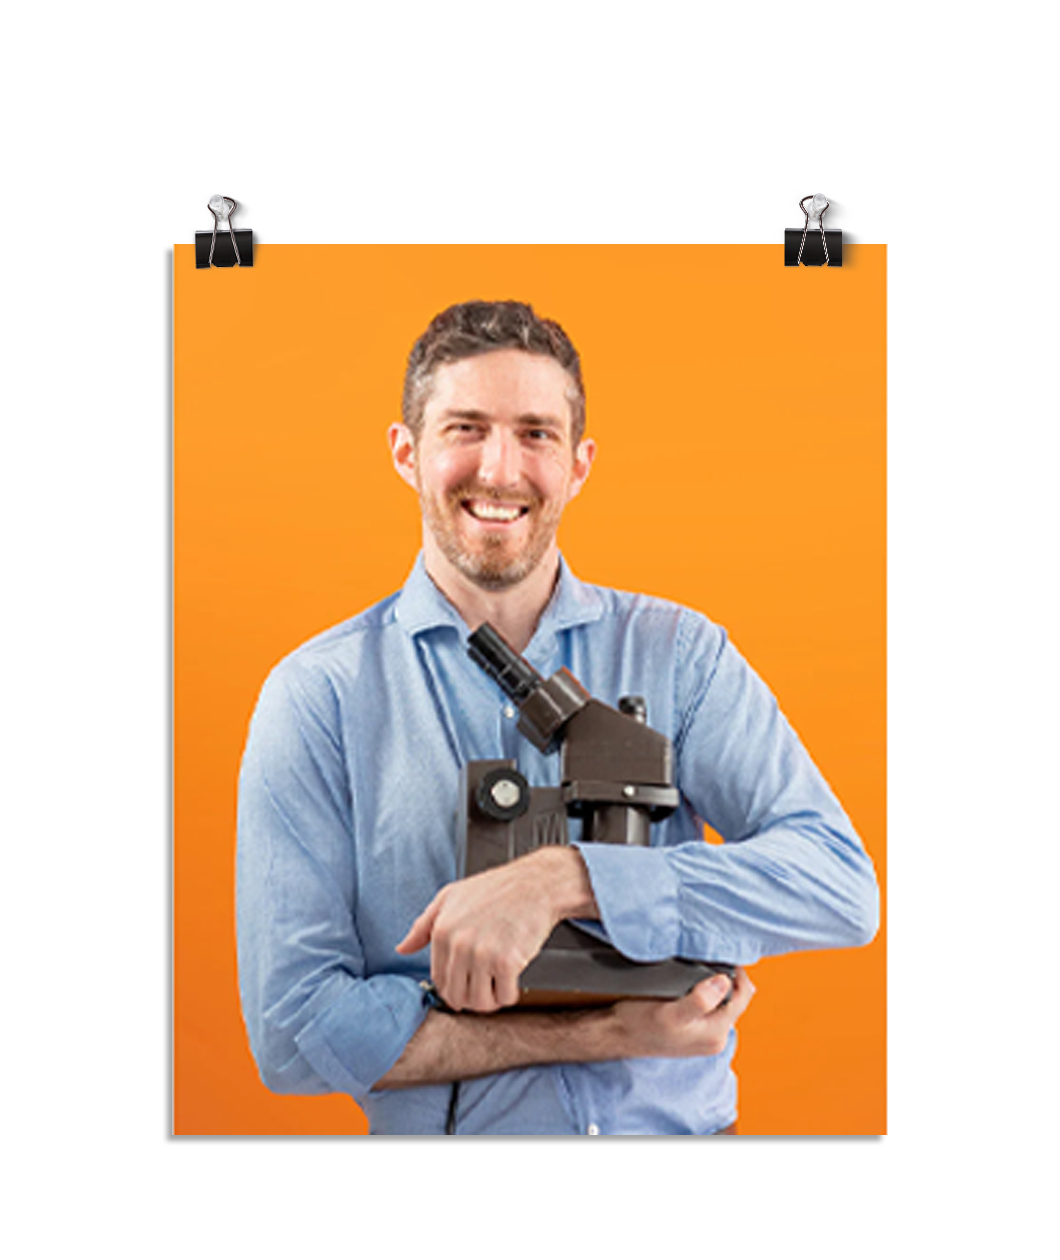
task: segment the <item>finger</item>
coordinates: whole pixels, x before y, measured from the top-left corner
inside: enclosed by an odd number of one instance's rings
[[[745,970],[741,967],[737,967],[731,998],[725,1009],[734,1024],[748,1007],[755,993],[755,987]]]
[[[471,999],[470,995],[472,978],[468,973],[451,964],[440,978],[432,977],[439,992],[449,1007],[456,1012],[470,1008]]]
[[[690,1020],[701,1018],[712,1013],[719,1008],[732,991],[733,986],[727,975],[718,973],[700,982],[680,1001],[684,1009],[680,1012]]]
[[[481,966],[472,971],[469,978],[467,989],[468,995],[467,1002],[471,1010],[481,1013],[490,1013],[496,1010],[498,1006],[494,990],[494,978],[489,969]]]
[[[442,925],[437,932],[432,942],[432,979],[448,1005],[455,1010],[462,1010],[468,1005],[471,976],[471,966],[468,944],[465,933],[451,934]]]
[[[519,1001],[521,994],[519,983],[522,967],[516,967],[512,969],[507,969],[494,978],[494,990],[499,1007],[515,1006]]]
[[[402,941],[395,947],[397,952],[401,954],[409,954],[414,953],[427,946],[430,942],[434,924],[439,908],[437,896],[415,921]]]

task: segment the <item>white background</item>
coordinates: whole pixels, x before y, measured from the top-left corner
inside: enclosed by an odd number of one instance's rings
[[[523,5],[450,4],[42,5],[7,16],[3,61],[4,142],[2,515],[3,935],[5,1230],[15,1256],[55,1256],[90,1245],[111,1256],[318,1255],[332,1249],[386,1256],[451,1246],[490,1256],[622,1247],[621,1254],[877,1256],[986,1247],[1031,1256],[1049,1246],[1056,1031],[1053,934],[1057,833],[1056,397],[1057,220],[1054,76],[1043,5],[900,4],[856,6],[542,3]],[[502,1144],[169,1138],[169,247],[209,225],[208,196],[229,193],[259,242],[780,242],[805,193],[830,195],[828,226],[889,247],[891,1131],[885,1140]]]

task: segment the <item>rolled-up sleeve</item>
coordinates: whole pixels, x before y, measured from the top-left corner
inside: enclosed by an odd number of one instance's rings
[[[878,888],[872,863],[851,822],[767,688],[718,628],[692,619],[683,629],[677,670],[679,727],[675,741],[678,787],[695,820],[709,824],[726,842],[716,846],[697,838],[645,850],[598,844],[581,844],[604,929],[615,947],[633,960],[652,961],[672,956],[747,964],[766,956],[800,950],[858,946],[874,938],[879,918]]]
[[[349,788],[334,699],[327,682],[290,665],[272,673],[262,692],[251,725],[240,774],[237,859],[237,927],[240,994],[249,1042],[264,1084],[275,1092],[312,1094],[342,1091],[360,1100],[394,1064],[425,1017],[422,991],[414,978],[397,974],[366,976],[364,953],[353,916],[356,882]]]

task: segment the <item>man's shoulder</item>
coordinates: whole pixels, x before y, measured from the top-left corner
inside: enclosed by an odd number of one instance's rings
[[[270,676],[296,678],[314,675],[326,675],[336,670],[347,671],[375,642],[384,637],[396,625],[394,609],[401,592],[397,592],[347,619],[311,636],[280,659],[273,668]]]
[[[724,637],[726,631],[705,614],[669,598],[624,589],[581,583],[582,590],[595,601],[600,613],[599,619],[603,627],[617,626],[630,633],[658,634],[667,632],[687,641],[700,640],[712,640],[719,636]]]
[[[583,583],[583,588],[599,598],[606,611],[612,615],[674,615],[689,614],[693,616],[702,615],[688,607],[665,597],[626,589]]]

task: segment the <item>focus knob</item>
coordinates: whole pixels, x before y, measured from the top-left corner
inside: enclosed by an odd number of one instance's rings
[[[526,779],[519,771],[508,768],[497,768],[486,773],[479,784],[476,793],[476,803],[483,814],[494,820],[507,822],[522,815],[528,809],[530,800],[530,788]]]

